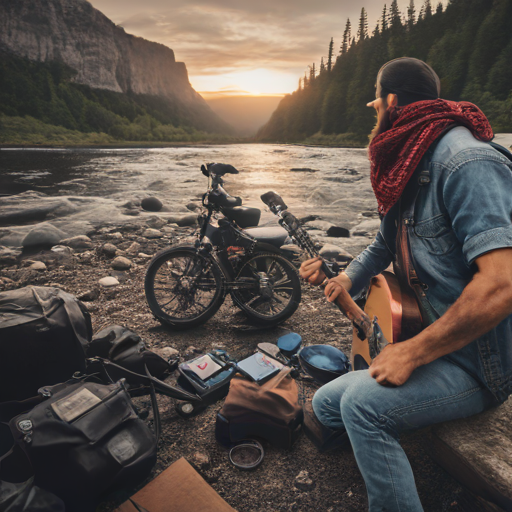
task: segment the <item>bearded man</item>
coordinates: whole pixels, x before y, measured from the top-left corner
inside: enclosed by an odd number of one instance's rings
[[[367,489],[370,511],[401,511],[414,512],[422,510],[410,465],[399,443],[400,432],[479,413],[504,401],[512,391],[512,161],[488,144],[494,135],[485,115],[472,103],[440,100],[440,81],[433,69],[418,59],[403,58],[386,63],[378,73],[376,88],[376,99],[367,105],[376,109],[378,121],[370,142],[371,181],[382,220],[381,228],[374,242],[348,266],[345,272],[329,281],[324,289],[329,302],[335,301],[343,286],[354,298],[364,290],[372,277],[380,273],[394,261],[399,266],[408,251],[422,293],[419,299],[426,327],[418,334],[403,342],[387,345],[366,370],[350,372],[320,388],[315,395],[305,419],[306,430],[319,449],[333,448],[350,441]],[[312,284],[319,284],[325,281],[318,258],[302,263],[300,274]]]

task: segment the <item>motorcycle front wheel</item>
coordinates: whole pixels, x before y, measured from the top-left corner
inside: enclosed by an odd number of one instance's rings
[[[218,310],[222,304],[225,296],[221,269],[213,258],[200,254],[193,248],[179,247],[162,250],[155,255],[149,264],[145,279],[145,293],[148,304],[155,317],[162,323],[176,329],[184,329],[197,326],[209,320]]]
[[[277,254],[267,253],[256,253],[245,262],[240,269],[235,280],[235,288],[231,292],[232,300],[247,316],[250,321],[261,325],[277,325],[291,316],[297,309],[301,299],[301,284],[295,267],[285,258]]]

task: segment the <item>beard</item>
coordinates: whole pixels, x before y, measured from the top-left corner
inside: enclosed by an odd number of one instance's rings
[[[369,136],[370,144],[374,138],[381,134],[390,129],[392,125],[391,118],[391,113],[389,109],[387,103],[386,98],[382,98],[383,106],[385,109],[382,115],[377,114],[377,119],[376,123]]]

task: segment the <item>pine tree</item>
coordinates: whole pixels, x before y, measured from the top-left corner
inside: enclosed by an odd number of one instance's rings
[[[373,31],[372,36],[374,38],[379,36],[380,34],[380,26],[378,21]]]
[[[347,53],[351,43],[351,24],[350,19],[347,19],[347,21],[345,29],[343,36],[342,43],[340,50],[340,54],[342,55]]]
[[[431,0],[425,0],[424,7],[424,15],[425,19],[433,15],[432,10]]]
[[[307,76],[307,72],[306,70],[304,75],[303,82],[303,86],[305,90],[308,86],[309,85]]]
[[[442,2],[439,2],[436,9],[436,14],[438,15],[443,13],[443,6]]]
[[[382,16],[382,32],[385,32],[388,28],[388,18],[387,7],[385,3],[384,6]]]
[[[298,91],[301,91],[302,89],[302,77],[300,77],[298,81]]]
[[[390,23],[391,27],[395,29],[402,26],[401,19],[401,14],[398,5],[397,0],[393,0],[391,4],[390,11]]]
[[[328,54],[327,71],[330,73],[332,69],[333,51],[333,39],[332,37],[329,46]]]
[[[325,72],[326,68],[324,62],[324,58],[322,55],[321,59],[320,68],[320,74],[323,74]]]
[[[312,83],[315,79],[316,76],[315,63],[313,63],[312,66],[309,66],[310,70],[309,82]]]
[[[409,6],[407,10],[407,22],[409,30],[411,30],[415,23],[415,9],[414,0],[410,0],[410,2]]]
[[[357,35],[358,39],[359,42],[367,38],[368,38],[368,25],[367,14],[365,9],[364,6],[361,10],[361,12],[358,31]]]

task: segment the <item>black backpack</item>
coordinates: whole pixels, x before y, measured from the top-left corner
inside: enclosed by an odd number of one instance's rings
[[[86,348],[92,337],[92,327],[90,315],[84,305],[73,296],[57,288],[49,287],[28,286],[24,288],[0,293],[0,402],[15,400],[22,400],[35,396],[39,388],[46,385],[51,385],[69,380],[75,372],[86,372]]]

